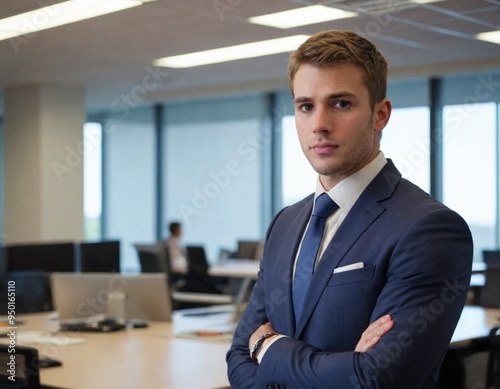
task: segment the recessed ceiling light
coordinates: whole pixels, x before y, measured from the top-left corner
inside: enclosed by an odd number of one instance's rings
[[[475,35],[476,38],[480,40],[486,41],[497,44],[500,44],[500,30],[496,31],[493,31],[480,33]]]
[[[157,59],[152,63],[156,66],[175,68],[185,68],[211,64],[249,58],[257,57],[292,51],[305,41],[310,36],[306,35],[296,35],[287,37],[261,41],[225,47],[163,58]]]
[[[357,16],[357,13],[346,11],[340,9],[319,5],[315,5],[291,10],[264,15],[252,17],[248,19],[249,23],[264,25],[279,28],[289,28],[298,26],[314,24],[334,20],[353,17]]]
[[[442,0],[411,0],[411,2],[419,4],[427,4],[437,2],[444,1]]]
[[[138,6],[147,1],[133,0],[71,0],[60,3],[55,3],[51,5],[31,11],[6,18],[0,20],[0,41],[19,36],[28,36],[36,32],[75,22],[114,12],[133,7]]]

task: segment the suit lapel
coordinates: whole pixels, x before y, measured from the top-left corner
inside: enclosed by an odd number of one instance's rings
[[[340,227],[328,245],[316,269],[306,296],[301,318],[296,328],[295,337],[299,338],[301,333],[314,310],[335,268],[338,267],[345,255],[367,228],[384,212],[384,208],[378,202],[391,196],[395,187],[401,176],[390,160],[365,190],[348,214],[342,223]]]

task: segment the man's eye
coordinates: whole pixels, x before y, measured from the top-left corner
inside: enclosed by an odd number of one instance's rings
[[[333,105],[339,108],[348,108],[350,105],[351,104],[347,101],[338,101]]]
[[[310,104],[304,104],[300,106],[300,110],[306,112],[312,110],[312,105]]]

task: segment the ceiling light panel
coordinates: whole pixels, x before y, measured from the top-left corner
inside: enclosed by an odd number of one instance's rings
[[[248,19],[250,23],[269,26],[283,29],[288,28],[319,23],[334,20],[358,16],[355,12],[345,11],[340,9],[319,5],[315,5],[291,10],[264,15],[252,17]]]
[[[55,4],[24,13],[16,15],[0,20],[0,40],[4,40],[24,35],[28,36],[36,32],[83,20],[141,5],[145,1],[133,0],[72,0]]]
[[[309,37],[308,35],[295,35],[288,37],[261,41],[232,46],[168,57],[158,59],[154,61],[154,65],[158,66],[174,68],[185,68],[206,65],[248,58],[252,58],[280,53],[293,51]]]
[[[500,44],[500,30],[496,31],[493,31],[480,33],[475,35],[477,39],[497,44]]]

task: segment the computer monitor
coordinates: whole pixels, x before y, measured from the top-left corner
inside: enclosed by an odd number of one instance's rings
[[[26,244],[12,245],[4,247],[5,253],[6,269],[8,272],[15,271],[25,271],[34,270],[50,272],[71,272],[75,270],[75,251],[74,244],[69,242],[62,242],[60,243],[46,243]]]
[[[124,275],[117,273],[52,273],[51,278],[51,284],[54,309],[58,312],[60,322],[72,322],[99,316],[106,316],[110,295],[115,292],[123,292],[125,296],[125,320],[131,320],[135,319],[157,321],[169,321],[171,316],[171,303],[166,274],[155,273],[132,275]]]

